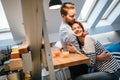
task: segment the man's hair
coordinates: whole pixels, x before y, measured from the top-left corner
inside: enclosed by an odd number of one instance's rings
[[[62,14],[66,16],[67,15],[67,11],[71,9],[74,9],[75,7],[73,3],[69,2],[66,2],[62,4],[60,11],[61,15],[62,15]]]
[[[80,25],[81,29],[82,27],[83,33],[85,31],[83,26],[81,22],[77,21],[73,21],[75,22],[71,24],[71,29],[72,27],[75,23],[79,25]]]

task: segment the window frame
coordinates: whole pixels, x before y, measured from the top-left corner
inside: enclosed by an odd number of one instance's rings
[[[113,0],[113,1],[106,11],[103,15],[101,19],[102,20],[104,20],[108,18],[108,17],[117,5],[120,1],[118,0]]]
[[[84,8],[85,2],[82,9],[79,15],[78,20],[80,20],[82,22],[87,22],[88,19],[94,9],[95,5],[97,4],[98,0],[94,0],[88,11],[89,12],[85,12],[87,13],[84,19],[81,19],[81,15],[82,11]],[[88,0],[86,0],[86,1],[87,1]]]

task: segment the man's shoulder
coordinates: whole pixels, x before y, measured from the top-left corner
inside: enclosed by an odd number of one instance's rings
[[[66,26],[70,26],[69,25],[63,22],[62,22],[60,26],[60,29],[66,29],[68,27]]]
[[[61,33],[65,33],[63,32],[68,33],[70,33],[68,32],[72,30],[70,29],[68,24],[62,23],[60,26],[59,31]]]

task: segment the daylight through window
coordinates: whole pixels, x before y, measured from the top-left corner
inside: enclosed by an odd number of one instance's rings
[[[0,31],[2,31],[6,29],[7,31],[9,29],[9,25],[4,11],[1,0],[0,1]]]

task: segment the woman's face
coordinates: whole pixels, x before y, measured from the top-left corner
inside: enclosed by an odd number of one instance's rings
[[[79,24],[75,23],[72,25],[72,29],[76,36],[82,36],[83,34],[83,30]]]

